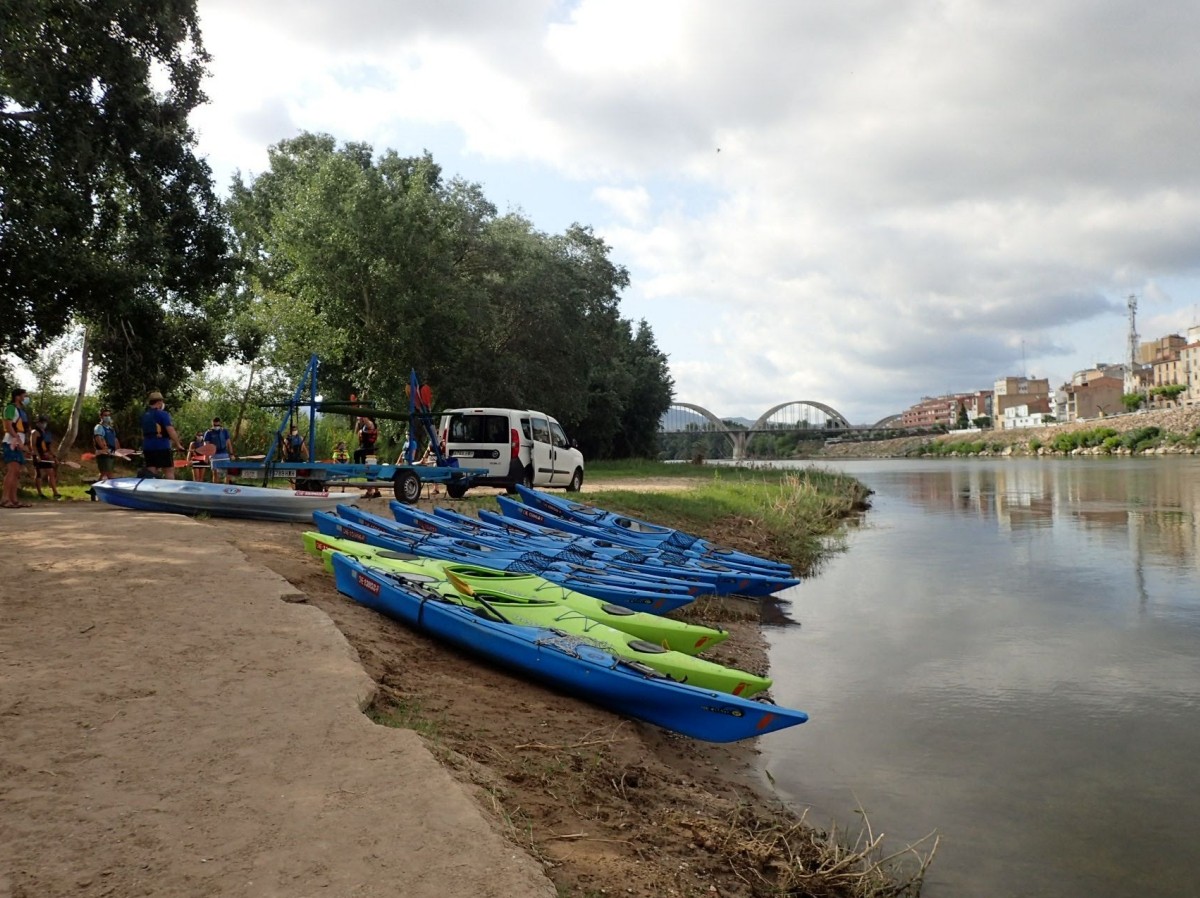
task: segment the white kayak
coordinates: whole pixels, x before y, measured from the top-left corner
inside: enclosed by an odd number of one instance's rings
[[[92,487],[97,497],[108,504],[136,510],[193,515],[197,514],[294,522],[312,522],[312,512],[319,510],[333,511],[337,505],[361,497],[359,490],[331,495],[326,492],[315,492],[175,480],[130,477],[96,482]]]

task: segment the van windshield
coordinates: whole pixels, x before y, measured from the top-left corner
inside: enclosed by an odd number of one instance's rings
[[[507,417],[498,415],[469,415],[455,414],[450,417],[449,429],[449,441],[455,443],[496,443],[505,444],[509,443],[508,422]]]

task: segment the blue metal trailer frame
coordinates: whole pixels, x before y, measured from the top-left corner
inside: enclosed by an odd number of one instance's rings
[[[379,415],[381,411],[369,406],[350,403],[324,402],[318,398],[318,357],[313,354],[277,429],[272,445],[262,461],[231,459],[212,460],[213,472],[226,471],[232,476],[253,475],[264,482],[276,476],[293,480],[298,490],[323,492],[330,486],[362,486],[371,489],[390,481],[397,501],[412,505],[420,499],[423,483],[446,484],[448,494],[461,496],[475,479],[489,473],[485,468],[460,468],[456,459],[445,458],[438,442],[430,408],[422,398],[415,371],[410,372],[409,433],[414,433],[418,424],[430,437],[437,465],[395,464],[363,464],[317,461],[312,457],[316,431],[316,413]],[[301,407],[309,408],[308,461],[287,461],[276,458],[293,418]],[[405,446],[405,459],[411,462],[409,447]],[[403,419],[403,415],[385,414]]]

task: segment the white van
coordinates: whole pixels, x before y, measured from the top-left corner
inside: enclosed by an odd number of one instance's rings
[[[444,454],[466,468],[487,468],[488,475],[473,481],[472,485],[499,486],[514,494],[516,483],[534,487],[562,487],[569,491],[580,491],[584,475],[584,457],[573,445],[555,419],[539,411],[495,408],[464,408],[443,411],[439,431]],[[454,484],[447,487],[453,498],[462,498],[468,487]]]

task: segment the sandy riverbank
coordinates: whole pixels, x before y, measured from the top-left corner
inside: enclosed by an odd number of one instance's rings
[[[0,809],[0,895],[230,894],[555,895],[614,893],[638,896],[759,894],[729,858],[753,864],[756,847],[739,834],[788,823],[761,793],[753,745],[713,746],[673,736],[484,667],[344,599],[299,541],[304,526],[144,515],[83,502],[6,512],[0,522],[16,564],[5,585],[0,653],[5,776]],[[756,670],[766,662],[756,621],[725,623],[736,634],[713,658]],[[376,725],[358,707],[375,690],[375,719],[408,722],[420,731]]]

